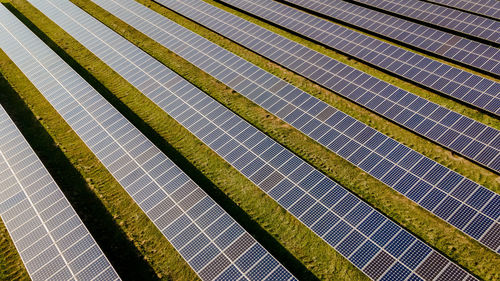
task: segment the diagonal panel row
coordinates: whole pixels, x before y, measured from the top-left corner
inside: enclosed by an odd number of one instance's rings
[[[198,186],[101,96],[95,90],[39,39],[17,20],[13,20],[13,15],[9,15],[8,27],[11,37],[1,41],[2,48],[80,137],[130,195],[198,275],[204,280],[236,280],[240,278],[244,280],[295,280],[291,274],[278,262]]]
[[[51,15],[53,10],[59,9],[58,13],[65,14],[65,18],[52,17],[77,38],[83,32],[94,30],[94,36],[80,41],[85,45],[123,77],[169,114],[212,149],[333,247],[373,279],[389,280],[408,277],[414,280],[430,280],[440,278],[444,280],[475,280],[474,278],[371,207],[233,113],[184,79],[123,38],[115,39],[116,33],[69,3],[62,4],[58,0],[57,5],[51,1],[52,7],[40,7],[45,14]],[[128,5],[138,5],[131,1],[127,1]],[[133,75],[125,70],[133,68]],[[108,5],[108,1],[99,2]]]
[[[425,57],[415,53],[341,26],[271,0],[259,0],[255,1],[243,0],[222,0],[222,2],[233,6],[311,39],[364,61],[399,76],[436,91],[500,116],[500,83],[488,79]]]
[[[500,19],[500,2],[496,0],[436,0],[425,0],[425,1],[443,5],[447,6],[451,8],[454,8],[473,13],[493,18],[494,19]]]
[[[119,277],[77,214],[35,153],[4,109],[0,105],[0,214],[28,272],[32,280],[119,280]],[[7,32],[0,23],[0,40],[7,40]],[[0,22],[4,21],[5,11],[4,5],[0,5]],[[0,47],[4,48],[5,44],[0,43]]]
[[[166,1],[160,0],[159,3],[207,27],[263,56],[268,58],[353,101],[387,118],[464,156],[496,171],[500,171],[500,131],[438,105],[411,93],[405,91],[377,78],[339,62],[329,57],[225,11],[199,0],[173,1]],[[239,88],[243,88],[246,84],[241,84]]]
[[[432,53],[495,75],[500,75],[500,49],[489,45],[455,35],[436,29],[393,16],[354,4],[339,0],[283,0],[283,1],[312,11],[334,19],[402,43],[418,49]]]
[[[106,4],[98,2],[120,18],[154,39],[261,106],[328,148],[438,216],[497,252],[500,242],[496,234],[500,228],[500,224],[496,221],[500,216],[500,196],[382,134],[336,109],[281,80],[237,56],[180,26],[163,18],[157,14],[141,10],[139,6],[126,11],[113,6],[110,2]]]
[[[408,18],[417,21],[433,25],[439,28],[443,28],[485,40],[496,44],[500,43],[500,22],[487,18],[461,11],[430,3],[416,0],[351,0],[360,3]]]

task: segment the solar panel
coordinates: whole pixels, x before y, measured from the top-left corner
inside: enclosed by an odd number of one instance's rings
[[[0,105],[0,185],[2,189],[0,193],[0,214],[29,275],[32,280],[91,280],[95,278],[101,280],[121,280],[71,205],[35,153],[4,109]],[[0,4],[0,39],[4,40],[8,31],[4,28],[3,22],[10,20],[4,6]],[[3,49],[5,45],[1,41],[0,45]]]
[[[500,75],[500,49],[462,37],[403,19],[354,4],[338,0],[283,0],[286,2],[315,12],[362,29],[388,38],[402,43],[412,47],[438,55],[459,63],[465,64],[474,68],[497,75]],[[362,52],[358,52],[357,56],[367,57],[369,53]],[[392,68],[396,69],[401,68],[398,64],[393,64]]]
[[[245,280],[263,280],[267,278],[283,280],[294,280],[296,279],[231,217],[123,116],[68,65],[16,19],[11,14],[5,24],[11,32],[9,36],[2,34],[1,47],[73,129],[160,230],[202,280],[224,279],[228,276]],[[51,7],[48,3],[41,1],[33,2],[37,7]],[[61,0],[57,5],[64,6]]]
[[[405,17],[410,19],[450,30],[471,36],[472,37],[488,41],[496,44],[500,43],[500,38],[499,34],[500,26],[500,22],[487,18],[468,13],[434,4],[416,0],[379,0],[375,1],[369,0],[354,0],[352,1],[376,8]]]
[[[255,77],[264,77],[263,81],[276,81],[268,85],[252,85],[245,71],[258,68],[253,65],[198,35],[133,1],[120,2],[92,0],[135,28],[161,42],[165,47],[170,48],[186,59],[214,76],[230,76],[229,79],[219,79],[229,86],[230,82],[238,77],[239,83],[247,85],[241,92],[250,96],[260,87],[260,95],[253,98],[265,108],[271,110],[275,107],[278,115],[287,106],[289,114],[284,117],[290,124],[318,141],[331,150],[426,208],[463,231],[468,227],[468,223],[473,221],[475,216],[486,215],[468,208],[459,209],[453,216],[445,216],[440,213],[438,203],[446,204],[450,198],[464,206],[468,206],[466,197],[477,191],[490,199],[493,192],[473,182],[356,120],[264,71]],[[130,67],[116,58],[107,58],[107,51],[101,50],[101,46],[93,43],[97,40],[104,40],[108,37],[105,33],[95,34],[93,38],[85,38],[74,32],[73,36],[115,70],[175,118],[169,107],[162,106],[163,97],[156,97],[163,86],[152,87],[134,82],[134,78],[119,70],[131,68],[149,59],[148,65],[152,65],[154,60],[148,56],[131,58],[132,54],[117,52],[117,56],[131,60]],[[215,135],[207,144],[215,150],[228,142],[229,138],[218,139],[217,144],[209,144],[216,139]],[[443,195],[434,205],[423,204],[428,196],[433,196],[437,192]],[[497,218],[496,214],[481,222],[488,226],[482,230],[495,229],[494,222]],[[465,198],[457,195],[465,184],[470,188]],[[125,39],[121,42],[107,43],[116,49],[126,44]],[[238,71],[224,65],[229,60],[243,71]],[[174,89],[184,89],[188,88],[187,84],[175,84]],[[298,118],[291,121],[286,118],[296,111]],[[179,110],[180,115],[187,118],[193,115]],[[280,97],[293,92],[292,98],[287,100]],[[487,244],[496,251],[497,247],[495,242]],[[144,75],[152,77],[156,74],[144,71]],[[331,114],[323,118],[319,116],[325,111]],[[466,219],[458,224],[457,217]],[[272,94],[284,90],[284,95]],[[200,140],[207,136],[201,131]],[[302,100],[299,104],[293,104],[296,99]],[[251,138],[251,133],[240,138]],[[167,86],[162,91],[171,91]],[[190,129],[191,122],[184,126]],[[408,183],[404,179],[415,179]],[[113,67],[113,63],[119,64],[119,67]],[[235,132],[245,131],[243,127]],[[159,70],[162,66],[154,66]],[[362,135],[368,131],[368,136]]]
[[[405,91],[375,77],[369,75],[261,27],[199,0],[173,1],[164,1],[160,0],[159,3],[207,27],[263,56],[268,58],[365,107],[414,132],[430,139],[462,155],[496,171],[500,170],[500,131],[490,127]],[[236,78],[227,84],[241,92],[248,85],[245,83],[236,84],[240,80]],[[250,72],[256,68],[246,69],[240,69]],[[263,72],[256,72],[254,76]]]
[[[221,1],[269,21],[323,44],[358,58],[361,60],[386,70],[401,77],[439,92],[497,115],[500,114],[500,88],[500,84],[494,81],[445,64],[360,33],[271,0],[223,0]],[[479,84],[489,84],[489,89],[481,91]],[[450,87],[450,85],[462,85],[459,87]],[[491,108],[494,104],[499,105],[495,108]]]
[[[495,0],[475,0],[471,1],[467,0],[425,0],[428,2],[439,4],[453,8],[459,9],[464,11],[469,12],[488,17],[490,17],[493,19],[500,19],[500,2]]]
[[[55,21],[73,32],[76,37],[85,29],[95,31],[92,41],[107,49],[108,55],[121,66],[113,68],[172,116],[248,178],[342,254],[373,279],[390,278],[395,271],[402,276],[412,276],[418,280],[424,276],[443,269],[442,278],[451,278],[457,276],[446,273],[446,268],[456,268],[466,278],[473,278],[457,266],[359,199],[249,124],[172,71],[70,3],[57,1],[57,6],[52,2],[52,7],[38,7]],[[122,67],[132,68],[138,76],[146,75],[150,81],[145,85],[129,77]],[[395,232],[387,239],[375,240],[369,236],[378,231],[384,231],[387,226]],[[394,244],[419,245],[418,251],[392,252]],[[68,16],[64,18],[56,18],[55,14],[64,12],[79,19],[74,21]],[[443,261],[437,268],[430,264],[436,257]],[[399,256],[405,256],[409,262],[397,262]],[[120,50],[113,48],[114,44],[121,46]],[[151,17],[155,14],[151,11],[146,9]]]

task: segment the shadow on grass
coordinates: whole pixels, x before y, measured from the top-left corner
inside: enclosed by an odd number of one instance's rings
[[[150,126],[138,116],[84,68],[30,21],[10,4],[5,4],[10,11],[17,17],[53,50],[109,102],[135,126],[192,179],[213,199],[230,215],[239,223],[254,237],[276,258],[294,275],[301,280],[320,280],[311,272],[270,234],[256,222],[242,209],[236,204],[201,172]]]
[[[154,271],[144,259],[141,254],[118,225],[99,199],[88,187],[86,181],[66,157],[18,94],[8,83],[4,76],[0,73],[0,88],[2,92],[0,96],[0,102],[46,167],[65,195],[119,274],[125,280],[158,280]]]

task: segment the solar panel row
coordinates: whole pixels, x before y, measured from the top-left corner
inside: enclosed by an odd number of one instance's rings
[[[425,86],[436,91],[495,114],[500,116],[500,83],[491,80],[445,64],[374,38],[303,12],[271,0],[223,0],[223,2],[295,32],[313,40],[357,58],[421,85]]]
[[[94,31],[94,36],[81,41],[112,67],[116,71],[231,164],[296,217],[303,222],[373,279],[390,280],[412,276],[413,280],[426,280],[438,278],[445,280],[474,280],[474,278],[362,201],[246,122],[184,79],[103,25],[95,26],[90,16],[70,5],[58,3],[42,9],[43,13],[58,9],[61,14],[64,10],[68,15],[75,16],[75,21],[70,18],[52,18],[67,29],[73,36],[83,38],[80,34],[87,28]],[[134,10],[142,7],[130,0],[127,6],[134,4]],[[135,76],[131,76],[125,69],[133,69]],[[110,1],[98,1],[104,5],[110,5]],[[143,7],[141,8],[152,16],[153,12]],[[122,2],[114,2],[115,7]]]
[[[338,0],[282,0],[285,2],[290,3],[343,22],[405,44],[452,60],[496,75],[500,75],[500,49],[489,45],[455,35],[436,29],[393,16],[354,4]]]
[[[474,13],[485,16],[490,17],[494,19],[500,19],[500,2],[495,0],[471,0],[473,1],[467,0],[425,0],[425,1],[443,5],[453,8],[459,9],[468,12]]]
[[[229,86],[234,79],[239,80],[235,88],[244,95],[249,97],[265,108],[288,122],[328,148],[408,197],[475,238],[479,239],[484,235],[484,243],[496,251],[500,240],[495,238],[496,230],[500,228],[500,224],[494,222],[499,216],[500,196],[495,197],[494,193],[384,135],[315,98],[242,59],[202,37],[132,1],[119,4],[108,1],[92,0],[119,18],[178,54]],[[74,37],[96,54],[100,51],[75,34]],[[442,211],[450,208],[458,209],[454,214]],[[95,37],[105,41],[106,34],[101,34]],[[473,208],[475,199],[483,202]],[[251,76],[262,82],[252,83]],[[104,61],[112,65],[113,61],[108,61],[102,56]],[[474,199],[466,200],[471,194]],[[230,61],[231,67],[224,65]],[[475,225],[474,220],[482,227]],[[239,84],[245,85],[239,88]]]
[[[457,10],[434,4],[416,0],[352,0],[360,3],[408,18],[414,20],[433,25],[439,28],[444,28],[494,43],[500,43],[500,38],[499,34],[500,26],[500,22],[487,18],[475,15]]]
[[[0,185],[3,189],[0,193],[0,214],[32,280],[91,280],[95,278],[103,280],[119,280],[119,277],[68,201],[36,155],[2,107],[0,106]],[[3,5],[0,9],[0,16],[4,16]],[[2,34],[7,31],[0,27]],[[3,41],[6,36],[1,36]]]
[[[157,1],[165,6],[176,11],[189,18],[249,48],[254,51],[306,76],[324,86],[342,94],[378,113],[406,127],[470,158],[497,171],[500,167],[500,156],[498,152],[500,147],[500,138],[499,131],[404,91],[369,75],[340,63],[330,58],[296,43],[240,18],[201,1]],[[322,69],[323,65],[327,65],[331,69],[328,73]],[[248,85],[242,83],[236,89],[240,91]],[[241,69],[250,72],[259,69]],[[235,80],[230,86],[238,86],[233,84],[240,81]],[[269,81],[269,85],[276,83],[276,81]],[[301,54],[304,59],[298,58]]]
[[[77,214],[35,153],[4,109],[0,105],[0,187],[0,214],[15,245],[32,280],[91,280],[95,278],[102,280],[119,280],[119,277]],[[24,55],[22,50],[14,50],[11,43],[14,39],[10,33],[21,32],[13,22],[13,17],[4,6],[0,4],[0,48],[6,52],[15,52],[19,56]]]
[[[1,140],[0,145],[0,184],[2,188],[0,195],[0,214],[32,280],[90,280],[97,278],[108,280],[119,280],[118,276],[90,234],[57,185],[43,166],[5,111],[0,107]]]
[[[293,276],[282,266],[257,242],[199,187],[73,70],[40,40],[17,20],[9,28],[15,38],[1,43],[4,50],[75,131],[160,230],[199,276],[204,280],[266,280],[294,280]],[[47,3],[36,1],[37,7],[52,7]],[[57,4],[63,6],[62,0]]]

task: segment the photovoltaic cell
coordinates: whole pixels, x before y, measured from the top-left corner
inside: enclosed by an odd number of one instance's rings
[[[471,0],[473,1],[467,0],[425,0],[428,2],[439,4],[450,7],[450,8],[454,8],[484,16],[490,17],[494,19],[500,19],[500,2],[495,0]]]
[[[81,42],[85,45],[90,42],[100,42],[99,46],[103,47],[107,44],[106,52],[114,62],[111,67],[184,126],[235,167],[241,172],[256,161],[262,163],[261,168],[249,177],[258,187],[269,190],[268,194],[294,215],[300,220],[312,226],[312,230],[337,249],[341,243],[344,253],[354,252],[346,258],[357,254],[358,248],[349,247],[347,241],[352,241],[361,247],[367,243],[374,244],[370,249],[363,248],[364,253],[372,255],[365,258],[370,267],[376,266],[376,262],[372,261],[373,257],[382,253],[394,259],[385,249],[370,242],[370,237],[358,231],[347,217],[355,208],[345,209],[354,206],[364,205],[366,216],[356,219],[367,224],[382,223],[390,220],[381,214],[297,157],[217,102],[206,95],[197,88],[109,29],[69,3],[63,5],[59,3],[50,7],[38,7],[78,38],[85,26],[92,27],[88,30],[99,30],[88,42],[83,37]],[[235,264],[241,268],[250,272],[249,276],[260,279],[248,265],[258,260],[262,250],[259,246],[254,246],[244,254]],[[324,196],[313,195],[308,193],[309,188],[301,186],[302,180],[310,184],[317,182],[314,187],[321,185],[329,192],[338,194],[331,197],[343,202],[342,207],[330,208],[325,205],[334,206],[338,202],[323,200]],[[158,83],[156,93],[146,91],[146,85],[138,85],[122,68],[127,68],[136,67],[135,72],[143,74],[151,79],[151,83]],[[154,18],[155,13],[131,0],[127,5],[135,5],[134,9],[145,11]],[[207,141],[206,136],[211,135],[205,131],[217,131],[218,137],[215,141]],[[399,237],[410,237],[417,241],[412,235],[398,226]],[[80,21],[71,20],[69,16],[65,18],[53,16],[54,12],[78,17]],[[124,2],[111,2],[103,1],[98,3],[118,8]],[[194,128],[196,124],[186,125],[192,117],[204,126]],[[262,171],[268,176],[263,180],[252,177]],[[222,149],[230,143],[236,144],[232,150],[223,152]],[[221,137],[229,140],[224,144],[214,145]],[[100,58],[100,52],[92,45],[87,45]],[[288,155],[281,161],[272,161],[282,154]],[[166,99],[175,104],[177,108],[169,108]],[[332,229],[342,229],[345,236],[340,235]],[[313,215],[309,212],[313,209],[324,213]],[[274,272],[269,277],[279,280]],[[247,131],[253,132],[251,137],[246,136]],[[122,46],[122,52],[114,47]],[[141,61],[144,67],[136,66]],[[307,220],[302,220],[302,216],[307,216]],[[340,213],[348,213],[343,217]],[[175,110],[183,107],[182,111]],[[102,57],[106,63],[107,58]],[[389,269],[393,264],[388,264]]]
[[[339,0],[284,0],[284,1],[309,10],[368,31],[381,35],[402,43],[452,60],[496,75],[500,75],[500,50],[496,47],[445,32],[440,30],[403,19],[354,4]],[[385,66],[386,69],[411,72],[409,67],[401,61],[397,61],[390,63],[388,60],[389,66]],[[357,57],[370,58],[370,52],[363,51],[356,42],[349,45],[354,47],[353,51],[357,51]],[[444,67],[435,72],[439,77],[452,68]],[[435,82],[435,88],[444,83],[440,80]],[[399,53],[394,53],[391,55],[399,55]],[[408,56],[400,57],[406,59]]]
[[[35,153],[4,109],[0,105],[0,185],[2,189],[0,193],[0,215],[21,258],[29,275],[32,280],[91,280],[95,278],[102,280],[121,280],[116,272],[60,189]],[[12,20],[12,16],[3,5],[0,5],[0,39],[5,41],[9,31],[5,29],[4,23]],[[0,42],[0,47],[5,50],[6,45]]]
[[[352,0],[354,1],[411,19],[417,21],[433,25],[439,28],[444,28],[494,43],[500,44],[500,22],[487,18],[461,11],[438,5],[426,2],[415,0],[374,0]]]
[[[223,2],[233,6],[278,25],[300,34],[306,37],[355,57],[419,84],[497,115],[500,113],[500,83],[465,71],[398,47],[314,16],[271,0],[250,1],[246,0],[223,0]],[[412,105],[417,110],[423,106],[424,100],[419,98],[419,103]],[[372,100],[373,104],[379,105],[384,99]],[[451,77],[447,77],[447,73],[457,73]],[[450,87],[450,85],[461,85],[458,87]],[[483,89],[485,85],[489,85],[487,89]],[[414,122],[421,123],[421,119]],[[424,127],[422,131],[428,131]],[[465,82],[463,77],[467,77]],[[432,122],[428,125],[432,127]]]
[[[496,171],[500,171],[500,136],[499,131],[433,103],[337,61],[229,13],[219,9],[202,1],[191,0],[187,1],[158,1],[158,2],[260,54],[311,79],[315,74],[320,73],[320,77],[314,81],[417,133],[426,137]],[[263,84],[263,80],[270,84],[280,80],[275,77],[271,79],[261,70],[248,64],[244,67],[236,64],[232,67],[251,74],[255,83],[240,80],[240,76],[229,75],[223,78],[234,80],[222,81],[239,92],[257,87],[259,89],[246,96],[257,102],[256,97],[262,89],[256,86],[256,83]],[[299,89],[290,93],[291,86],[279,90],[276,94],[294,103],[304,102],[303,98],[307,98],[307,94],[299,94]],[[282,108],[276,115],[288,122],[299,117],[289,104]],[[214,60],[209,60],[198,66],[206,71],[211,64]],[[465,130],[457,129],[463,126],[468,123]],[[466,147],[460,150],[461,145],[469,143]],[[432,127],[426,131],[422,127]],[[271,94],[264,91],[263,96]],[[482,132],[474,134],[475,129]],[[340,117],[334,114],[331,118]],[[220,80],[221,73],[216,78]],[[416,109],[417,104],[422,107]],[[331,117],[327,115],[322,118]]]
[[[280,272],[280,280],[295,280],[293,276],[285,269],[255,240],[199,187],[82,78],[30,31],[11,15],[5,15],[7,10],[3,7],[1,20],[10,33],[2,32],[1,47],[74,130],[166,237],[202,280],[214,280],[220,276],[230,273],[239,278],[251,278],[250,274],[258,274],[265,279],[266,275]],[[244,269],[237,264],[252,247],[259,249],[254,262],[246,263]],[[48,7],[52,12],[54,17],[64,18],[63,14],[53,13],[57,10],[45,1],[32,2],[39,8]],[[103,272],[106,268],[101,257],[98,261]],[[80,246],[86,249],[91,247],[88,243]],[[228,252],[237,247],[239,252]],[[58,5],[66,6],[62,2],[58,0]],[[104,281],[109,278],[97,278]],[[107,39],[120,37],[116,35]]]
[[[127,10],[117,8],[110,3],[98,3],[122,19],[226,84],[230,86],[237,75],[239,84],[233,87],[246,96],[341,156],[432,212],[436,214],[437,206],[450,196],[465,205],[469,205],[466,199],[456,198],[452,190],[457,189],[465,182],[471,182],[462,176],[384,135],[296,88],[201,37],[165,19],[157,14],[139,14],[141,5]],[[273,104],[265,105],[273,96],[280,98],[290,109],[283,113],[281,106],[273,110]],[[489,198],[494,193],[479,185],[473,183],[474,189],[485,190],[484,196]],[[254,82],[248,76],[265,77],[262,83]],[[239,169],[246,157],[251,157],[247,154],[233,165]],[[492,223],[499,217],[490,216],[489,228],[498,223]],[[275,84],[281,87],[275,95],[271,94]],[[475,209],[478,215],[483,212],[484,205]],[[223,74],[215,68],[233,72],[232,74]],[[318,117],[328,109],[329,115],[325,118]],[[198,62],[212,61],[210,65],[198,64]],[[236,132],[240,132],[244,129],[237,126]],[[243,89],[237,86],[243,84],[248,81]],[[233,160],[232,155],[228,155],[229,162]],[[324,133],[315,134],[320,128]],[[306,127],[314,123],[312,130]],[[135,20],[130,13],[135,13]],[[247,169],[241,171],[246,175]],[[266,86],[267,81],[273,82]],[[322,110],[315,111],[318,107]],[[256,90],[259,94],[255,95]]]

